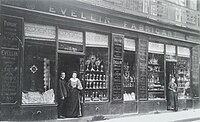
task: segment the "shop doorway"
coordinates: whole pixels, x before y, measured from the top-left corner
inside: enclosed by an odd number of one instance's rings
[[[59,55],[58,53],[58,73],[60,74],[61,71],[64,71],[66,74],[66,80],[69,80],[70,79],[73,72],[74,71],[76,71],[78,74],[78,78],[80,79],[79,73],[80,71],[80,62],[81,56],[77,55],[65,54],[60,53]]]
[[[169,106],[170,102],[169,99],[170,95],[169,97],[169,92],[168,85],[169,87],[170,77],[171,75],[176,76],[175,73],[176,73],[175,69],[176,71],[176,62],[167,61],[166,64],[166,90],[167,104],[167,108],[169,111]]]
[[[82,80],[83,82],[84,68],[84,56],[80,55],[76,55],[60,53],[59,55],[58,53],[58,78],[60,78],[60,76],[61,72],[65,72],[66,76],[65,78],[68,83],[68,81],[72,76],[72,74],[75,70],[77,73],[77,78],[79,78],[81,80],[82,84],[83,87],[83,83]],[[80,103],[80,115],[81,117],[83,113],[82,108],[83,108],[82,106],[83,100],[81,96]],[[60,110],[63,111],[63,115],[65,116],[66,111],[64,110]],[[64,108],[62,109],[67,109],[65,105],[66,103],[63,104]],[[71,99],[69,98],[68,97],[65,102],[69,102],[68,101],[67,99]],[[59,102],[59,99],[58,100]]]

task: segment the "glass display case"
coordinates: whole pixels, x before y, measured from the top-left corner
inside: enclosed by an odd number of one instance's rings
[[[184,98],[190,98],[190,58],[184,57],[178,57],[177,68],[177,77],[178,93],[178,97],[179,99]]]
[[[123,85],[124,91],[123,95],[124,97],[124,101],[130,101],[135,100],[135,71],[136,73],[135,68],[135,52],[133,51],[129,51],[125,50],[124,53],[124,66],[123,81]]]
[[[162,54],[157,54],[149,53],[148,58],[148,96],[149,100],[156,99],[164,99],[165,97],[164,92],[165,94],[164,85],[164,55]]]
[[[85,71],[85,102],[104,102],[108,101],[108,72],[107,74],[108,68],[108,50],[107,48],[103,48],[88,47],[86,48],[86,52]]]

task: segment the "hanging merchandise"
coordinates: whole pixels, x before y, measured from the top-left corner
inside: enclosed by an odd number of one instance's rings
[[[46,92],[50,87],[50,60],[46,58],[44,58],[44,79],[43,77],[44,83],[44,88]]]

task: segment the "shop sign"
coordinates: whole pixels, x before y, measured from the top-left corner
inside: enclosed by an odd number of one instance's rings
[[[137,31],[150,33],[152,34],[156,34],[162,36],[172,37],[174,38],[185,39],[185,34],[180,33],[178,32],[165,29],[162,29],[158,27],[152,26],[150,25],[137,22],[123,20],[123,19],[111,17],[99,14],[93,13],[89,11],[80,10],[80,9],[71,8],[63,7],[65,8],[60,7],[59,9],[56,8],[57,6],[50,5],[48,13],[49,12],[54,14],[58,14],[64,16],[69,16],[75,18],[81,19],[82,20],[86,20],[98,23],[107,24],[105,25],[110,25],[118,27],[123,27],[121,28],[129,29]]]
[[[194,90],[193,96],[195,97],[199,97],[199,89],[198,91],[199,87],[198,89],[199,81],[199,51],[198,51],[200,46],[195,46],[197,47],[193,47],[192,50],[192,82],[194,86],[193,87],[193,92]]]
[[[55,39],[56,35],[55,37],[56,33],[56,28],[53,26],[43,25],[31,23],[26,23],[24,24],[25,32],[25,36],[28,37],[43,38],[51,39]]]
[[[141,100],[147,100],[148,98],[147,92],[148,94],[147,87],[147,64],[148,48],[148,40],[140,40],[139,43],[139,53],[138,51],[139,55],[138,61],[139,63],[139,72],[138,87],[138,99]]]
[[[110,0],[77,0],[77,1],[89,4],[96,6],[113,10],[117,11],[134,15],[138,15],[149,18],[155,20],[161,21],[167,23],[171,22],[169,23],[176,25],[178,25],[177,24],[183,27],[187,27],[192,28],[199,30],[198,25],[197,27],[198,19],[198,13],[196,10],[195,12],[197,5],[193,3],[197,2],[191,2],[195,0],[191,0],[189,6],[191,7],[189,8],[183,7],[181,6],[186,6],[186,4],[185,0],[179,0],[179,2],[177,4],[175,0],[166,0],[168,1],[162,0],[125,0],[120,2],[120,4],[118,4],[118,2],[116,0],[111,2]],[[193,10],[189,9],[191,8],[195,10]],[[180,2],[180,1],[184,1],[185,2]],[[173,3],[175,2],[176,4]]]
[[[121,55],[123,55],[122,51],[123,53],[123,48],[124,36],[119,34],[112,34],[112,53],[113,51],[112,60],[113,58],[112,62],[113,66],[112,65],[113,70],[112,68],[113,75],[112,90],[112,94],[111,99],[112,97],[112,102],[122,102],[123,100],[123,96],[122,92],[123,88],[122,85],[123,85],[121,81],[122,81],[122,77],[123,61],[123,56]]]
[[[69,30],[61,29],[59,29],[58,32],[58,39],[63,41],[75,43],[79,44],[83,44],[83,32]]]
[[[108,35],[104,35],[90,32],[86,32],[86,46],[95,47],[103,47],[108,48]]]
[[[98,13],[87,10],[82,9],[65,5],[62,5],[58,3],[52,2],[47,3],[49,4],[43,4],[43,6],[41,7],[39,2],[37,3],[36,1],[35,5],[34,3],[30,3],[30,4],[34,4],[33,6],[35,6],[34,8],[30,8],[27,6],[20,6],[18,7],[23,7],[28,9],[32,9],[40,11],[42,11],[56,15],[66,17],[75,18],[82,21],[87,21],[100,24],[117,27],[131,30],[136,31],[152,34],[160,36],[173,38],[176,39],[181,39],[186,41],[187,43],[187,39],[189,42],[199,43],[199,42],[195,40],[188,40],[191,39],[193,38],[187,38],[187,35],[184,33],[180,33],[180,32],[162,28],[148,24],[130,20],[128,20],[121,18]],[[144,2],[145,6],[147,6],[148,2],[146,1]],[[147,12],[147,9],[143,9],[144,13]],[[153,3],[151,7],[148,7],[152,9],[154,8],[152,8],[154,4]],[[155,12],[157,12],[156,9]],[[155,13],[156,15],[158,14],[156,13]],[[176,24],[178,24],[177,21]]]
[[[0,50],[0,59],[1,63],[0,65],[1,69],[0,76],[1,77],[0,84],[1,87],[0,92],[0,103],[3,104],[17,104],[19,97],[18,99],[19,93],[20,73],[21,64],[20,66],[21,53],[21,49],[23,46],[22,29],[23,31],[22,24],[23,20],[22,19],[8,16],[0,15],[1,17],[0,21],[1,31],[2,32],[0,36],[1,41]]]
[[[83,45],[73,44],[60,41],[59,40],[58,46],[58,50],[63,51],[77,53],[77,52],[82,53],[83,53]]]

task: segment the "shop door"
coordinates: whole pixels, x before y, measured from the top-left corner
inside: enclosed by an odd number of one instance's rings
[[[169,97],[169,92],[168,85],[169,87],[170,77],[171,75],[176,76],[175,74],[176,72],[175,73],[176,66],[176,62],[171,62],[167,61],[166,64],[166,92],[167,104],[167,108],[169,108],[169,102],[170,104]]]

